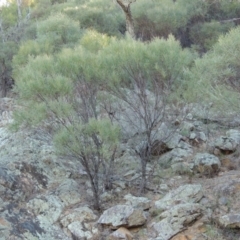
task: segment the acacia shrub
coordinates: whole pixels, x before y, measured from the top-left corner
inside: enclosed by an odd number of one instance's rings
[[[227,1],[229,0],[207,0],[208,5],[209,3],[209,8],[207,16],[207,20],[215,19],[216,20],[228,20],[234,18],[238,18],[240,13],[240,8],[239,1],[237,0]]]
[[[156,36],[161,37],[166,37],[170,34],[179,35],[178,32],[180,28],[186,35],[186,28],[188,24],[192,18],[202,18],[206,13],[207,9],[207,5],[205,2],[196,0],[192,1],[186,0],[171,1],[163,0],[159,1],[138,1],[133,4],[132,8],[133,16],[135,20],[136,32],[138,37],[144,40],[148,40]]]
[[[64,4],[70,4],[72,3],[67,3],[67,1],[57,0],[34,0],[34,3],[31,10],[31,19],[39,21],[39,20],[43,20],[47,18],[52,14],[54,13],[61,12],[62,8],[64,7],[61,7],[66,5]]]
[[[39,22],[36,27],[36,35],[36,39],[29,40],[23,41],[16,55],[14,56],[12,65],[14,69],[14,73],[15,77],[18,70],[18,68],[28,63],[29,57],[35,57],[39,55],[49,54],[50,55],[55,53],[59,51],[65,47],[74,47],[79,41],[83,34],[83,30],[80,29],[78,22],[72,20],[65,15],[61,14],[55,14],[42,21]]]
[[[135,149],[140,158],[140,162],[142,178],[141,182],[140,191],[144,191],[146,187],[146,170],[147,162],[151,160],[152,154],[156,148],[156,135],[158,134],[158,128],[165,122],[172,122],[167,118],[171,115],[166,113],[166,107],[169,101],[169,97],[176,87],[181,87],[181,82],[184,77],[184,72],[191,64],[194,58],[193,54],[187,50],[182,49],[179,42],[171,35],[166,39],[160,39],[156,38],[152,42],[146,43],[127,38],[118,41],[114,41],[104,48],[99,53],[99,66],[98,75],[102,80],[103,86],[115,97],[115,101],[110,102],[108,107],[113,113],[113,119],[121,125],[124,134],[130,130],[126,127],[126,123],[134,133],[138,133],[141,138],[141,142]],[[167,136],[163,135],[161,140],[166,140]],[[122,122],[122,115],[126,119]],[[157,142],[161,142],[159,138]]]
[[[39,22],[37,26],[37,37],[40,43],[43,42],[49,42],[56,50],[60,50],[63,47],[74,46],[80,38],[82,32],[80,28],[79,23],[70,19],[70,18],[63,14],[58,14],[58,13],[51,16],[45,20]]]
[[[229,111],[238,106],[237,101],[239,97],[240,89],[240,81],[239,83],[240,75],[240,64],[240,54],[239,56],[240,48],[239,38],[240,36],[240,27],[232,28],[226,35],[221,35],[217,42],[209,52],[208,52],[201,58],[196,59],[195,63],[188,75],[189,77],[189,89],[187,92],[192,92],[192,97],[190,101],[213,102],[217,106],[221,105],[222,109],[225,105]]]
[[[53,48],[49,43],[41,44],[36,41],[32,40],[28,40],[28,41],[23,42],[19,49],[17,53],[13,58],[13,60],[12,64],[14,69],[14,72],[17,72],[18,68],[28,63],[29,57],[35,57],[39,55],[50,54],[51,54],[54,52]]]
[[[172,86],[180,86],[183,79],[184,81],[185,70],[191,66],[196,55],[191,52],[187,49],[183,49],[178,41],[171,35],[166,39],[155,38],[153,41],[146,43],[139,41],[134,41],[130,39],[125,39],[114,41],[111,43],[101,51],[101,61],[104,65],[102,68],[106,74],[118,83],[122,81],[131,82],[131,76],[127,70],[131,67],[131,71],[137,72],[134,74],[141,74],[143,78],[147,81],[152,78],[157,78],[164,86],[169,84]]]
[[[17,5],[15,4],[10,4],[10,6],[2,6],[0,10],[2,23],[2,27],[4,30],[8,29],[8,28],[13,26],[17,23],[18,19],[17,10]]]
[[[97,64],[97,54],[91,52],[80,46],[73,49],[64,49],[56,55],[40,55],[36,57],[29,57],[27,64],[20,67],[17,72],[18,76],[15,89],[19,97],[18,102],[23,107],[14,113],[14,127],[18,127],[23,125],[30,126],[50,126],[53,135],[56,148],[59,154],[69,158],[80,162],[87,174],[89,178],[93,195],[94,207],[99,210],[101,206],[100,194],[107,189],[111,189],[111,178],[113,174],[115,154],[119,136],[119,128],[108,119],[103,117],[99,108],[98,94],[100,86],[97,81],[97,76],[95,72]]]
[[[98,32],[95,30],[87,30],[82,37],[80,41],[80,45],[84,47],[86,49],[91,52],[96,53],[100,50],[108,46],[111,42],[116,40],[116,38],[115,37],[111,37],[105,34],[102,34]]]
[[[234,27],[234,23],[230,22],[222,23],[216,21],[212,21],[210,22],[198,23],[191,27],[189,35],[190,35],[190,39],[192,43],[195,43],[190,47],[193,47],[197,49],[201,52],[205,52],[211,49],[211,48],[217,41],[220,35],[226,33],[232,28]]]
[[[121,11],[115,3],[111,1],[98,0],[96,1],[90,1],[69,7],[66,8],[62,11],[66,14],[71,18],[79,22],[82,28],[93,29],[99,32],[114,36],[120,36],[125,33],[125,21],[124,16]]]

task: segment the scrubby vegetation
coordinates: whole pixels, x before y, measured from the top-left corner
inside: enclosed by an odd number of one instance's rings
[[[224,106],[231,111],[239,111],[240,75],[240,18],[240,5],[238,0],[229,1],[225,0],[157,0],[153,1],[143,0],[129,1],[129,13],[133,20],[134,34],[126,34],[128,19],[118,1],[94,0],[25,0],[18,4],[9,0],[8,4],[0,7],[0,80],[2,97],[14,93],[21,108],[15,115],[15,126],[49,126],[60,154],[80,161],[87,173],[91,183],[96,208],[100,208],[100,182],[102,181],[105,189],[111,189],[111,173],[118,143],[123,138],[124,130],[117,126],[116,115],[116,103],[121,103],[135,113],[134,118],[139,119],[138,126],[132,119],[128,118],[128,125],[142,131],[145,142],[137,151],[141,159],[142,175],[143,180],[141,190],[145,188],[146,163],[151,156],[155,144],[155,127],[166,120],[166,106],[192,102],[204,104],[212,103],[216,106]],[[97,176],[103,176],[103,180],[99,180]]]

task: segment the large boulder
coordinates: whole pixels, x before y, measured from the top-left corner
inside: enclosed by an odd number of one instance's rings
[[[171,208],[177,204],[193,203],[197,203],[198,202],[202,199],[203,195],[202,186],[193,184],[194,185],[189,184],[188,185],[184,185],[172,191],[167,194],[161,199],[155,202],[155,207],[160,210],[163,211],[167,210]]]
[[[219,138],[215,140],[214,144],[215,148],[219,149],[224,152],[231,152],[229,153],[236,151],[237,147],[237,143],[233,138],[229,137],[226,137],[223,136],[219,137]]]
[[[99,224],[108,225],[115,229],[122,226],[129,227],[134,227],[143,225],[146,221],[146,218],[142,209],[136,209],[131,206],[125,205],[117,205],[115,206],[110,208],[104,211],[102,215],[100,217],[98,221]]]
[[[194,164],[194,170],[197,172],[201,173],[202,175],[211,176],[219,172],[221,165],[221,163],[219,159],[214,155],[207,153],[199,153],[197,154],[196,154],[193,160]]]

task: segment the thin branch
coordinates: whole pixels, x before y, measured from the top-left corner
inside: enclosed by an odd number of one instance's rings
[[[234,18],[230,19],[217,21],[221,23],[227,22],[231,22],[238,21],[240,20],[240,18]]]

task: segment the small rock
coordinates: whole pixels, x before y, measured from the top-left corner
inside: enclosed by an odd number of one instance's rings
[[[191,140],[196,138],[197,137],[196,133],[192,132],[191,131],[189,138],[190,140],[191,138]]]
[[[191,167],[192,169],[192,166],[185,162],[178,162],[180,163],[175,163],[171,165],[171,167],[174,173],[181,174],[191,174],[192,172]]]
[[[135,208],[140,208],[144,210],[146,210],[150,208],[150,204],[151,202],[148,198],[142,197],[137,197],[133,196],[130,194],[124,196],[124,199],[127,200],[126,204],[129,205],[130,205]]]
[[[204,132],[199,132],[199,140],[203,141],[204,142],[208,141],[207,140],[207,138]]]
[[[223,196],[218,199],[218,204],[221,205],[227,205],[229,201],[225,196]]]
[[[123,175],[125,178],[130,176],[131,177],[136,174],[136,170],[132,170],[128,171]]]
[[[119,188],[124,189],[126,188],[126,182],[122,181],[114,181],[113,184],[114,185],[117,187],[121,187]]]
[[[113,198],[112,194],[111,194],[108,192],[104,192],[103,195],[102,193],[100,197],[102,201],[108,201],[112,199]]]
[[[71,222],[73,223],[69,224],[68,228],[74,237],[74,238],[79,239],[91,239],[93,236],[91,232],[90,231],[86,231],[83,226],[80,222]]]
[[[227,137],[231,138],[232,139],[238,144],[240,144],[240,131],[235,129],[230,129],[230,130],[226,132]]]
[[[129,230],[123,227],[121,227],[115,231],[109,236],[108,240],[132,240],[133,238],[133,236]]]
[[[166,184],[160,184],[160,188],[159,186],[160,190],[164,191],[168,191],[169,189],[168,185]]]
[[[219,222],[222,227],[229,228],[240,228],[240,214],[229,214],[222,216],[219,218]]]
[[[190,113],[188,113],[186,117],[187,120],[193,120],[193,115]]]
[[[73,222],[77,222],[92,221],[96,219],[97,217],[90,208],[86,207],[79,207],[81,208],[72,209],[74,210],[70,212],[63,217],[62,216],[60,221],[63,226],[66,227]]]
[[[192,132],[195,128],[193,124],[188,122],[183,122],[181,125],[181,127],[180,132],[182,136],[190,137],[189,136],[190,132]]]
[[[79,202],[80,202],[81,198],[81,194],[79,192],[79,186],[76,181],[72,180],[73,179],[68,179],[62,183],[61,184],[57,189],[56,191],[56,195],[60,198],[65,205],[66,206],[75,204]]]
[[[121,193],[122,191],[123,190],[119,187],[118,187],[114,189],[114,192],[117,193]]]

